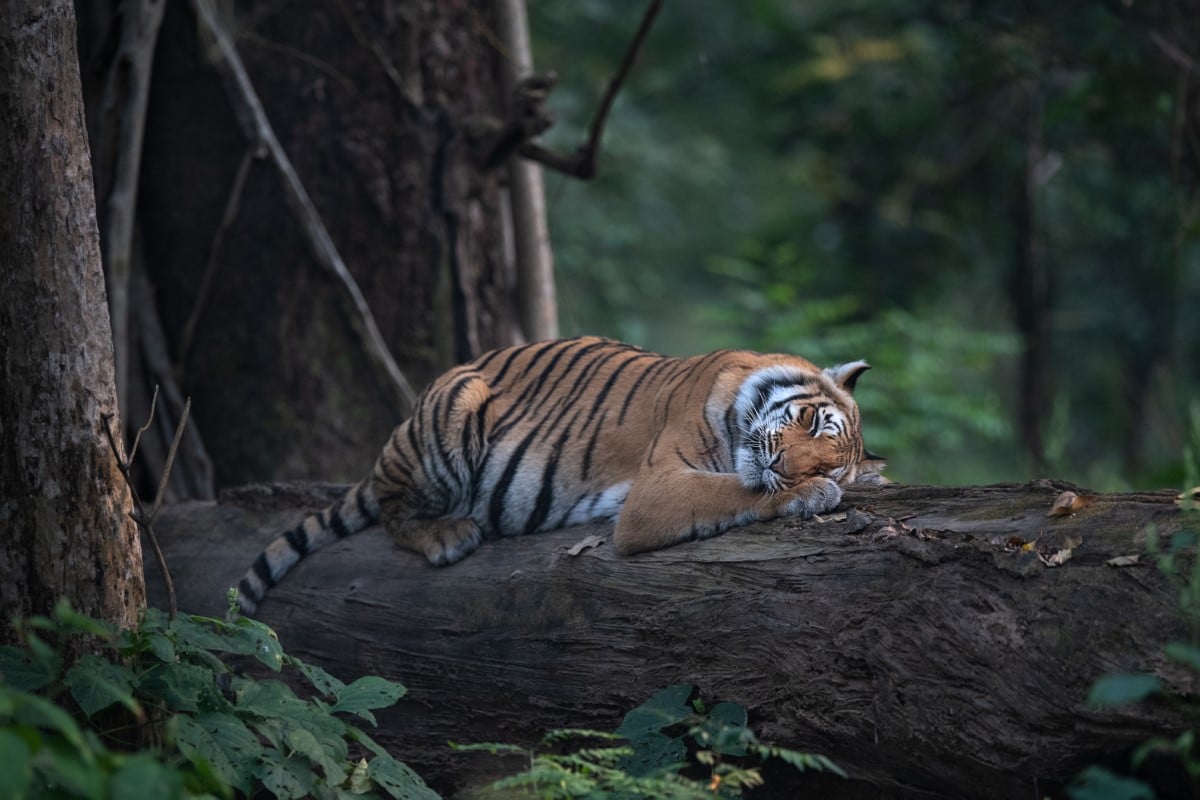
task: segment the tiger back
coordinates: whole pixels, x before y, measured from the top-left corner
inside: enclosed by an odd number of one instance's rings
[[[239,601],[245,613],[252,613],[265,594],[296,562],[320,547],[381,521],[400,546],[423,554],[435,566],[458,562],[490,537],[533,533],[588,522],[615,520],[614,546],[626,555],[716,535],[732,526],[793,513],[806,518],[834,509],[841,500],[841,486],[856,482],[881,482],[882,461],[865,449],[853,388],[868,364],[859,361],[823,370],[799,357],[727,349],[689,358],[667,357],[609,339],[587,337],[534,343],[495,350],[443,374],[422,393],[411,417],[393,430],[369,477],[350,489],[338,502],[274,539],[256,560],[239,585]]]

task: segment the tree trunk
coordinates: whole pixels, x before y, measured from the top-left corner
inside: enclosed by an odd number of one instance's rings
[[[327,0],[297,8],[280,0],[216,4],[277,139],[378,323],[378,329],[400,368],[417,388],[449,366],[512,341],[515,330],[515,279],[503,253],[503,170],[481,171],[471,161],[472,120],[503,110],[500,58],[493,45],[491,0],[448,3],[400,0],[369,4]],[[367,356],[342,299],[346,289],[324,269],[290,203],[280,172],[238,122],[240,99],[223,83],[210,44],[188,3],[166,3],[150,88],[137,211],[142,251],[168,353],[214,466],[217,486],[274,478],[357,479],[403,414],[385,377]],[[91,11],[84,41],[93,92],[102,93],[115,48],[105,42],[105,13]]]
[[[0,620],[49,612],[59,597],[67,597],[77,610],[132,627],[144,602],[141,552],[132,520],[128,493],[102,429],[105,414],[117,415],[112,340],[99,247],[94,196],[75,42],[75,18],[70,0],[13,0],[0,18],[0,237],[0,525]],[[13,632],[3,624],[0,640],[9,640]]]
[[[568,725],[613,730],[623,714],[669,683],[695,682],[707,697],[747,705],[752,726],[765,741],[829,755],[854,779],[824,787],[828,796],[1044,797],[1093,760],[1182,723],[1178,710],[1160,704],[1094,711],[1083,704],[1091,682],[1110,671],[1149,670],[1176,690],[1189,689],[1184,671],[1163,660],[1161,645],[1184,634],[1175,606],[1175,590],[1152,564],[1108,567],[1109,558],[1142,552],[1150,525],[1165,537],[1182,524],[1170,493],[1095,496],[1074,517],[1046,518],[1061,485],[1042,483],[977,488],[883,487],[850,491],[840,513],[822,521],[783,520],[736,529],[714,539],[623,559],[606,543],[571,557],[569,547],[608,528],[581,528],[491,542],[459,564],[439,570],[394,547],[380,528],[362,533],[304,561],[267,597],[259,616],[278,631],[286,650],[349,678],[370,672],[398,679],[411,689],[405,704],[382,715],[374,735],[442,791],[458,791],[498,769],[496,762],[449,751],[446,740],[530,743],[547,730]],[[330,488],[259,487],[228,494],[220,504],[188,504],[165,510],[160,527],[183,609],[220,613],[225,593],[268,539],[331,499]],[[1053,569],[1040,560],[1068,548],[1071,560]],[[795,797],[796,787],[777,782],[770,796]]]

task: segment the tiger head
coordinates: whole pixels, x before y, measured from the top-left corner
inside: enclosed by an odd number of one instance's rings
[[[745,486],[759,491],[776,492],[788,489],[811,477],[825,476],[844,486],[856,481],[878,482],[885,462],[863,446],[859,411],[852,393],[858,379],[870,366],[864,361],[856,361],[829,368],[817,373],[787,364],[775,365],[753,372],[739,388],[733,410],[737,419],[737,443],[734,449],[736,470]]]

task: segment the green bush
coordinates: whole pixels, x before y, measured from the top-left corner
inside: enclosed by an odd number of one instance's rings
[[[1183,666],[1200,678],[1200,560],[1196,556],[1196,546],[1200,538],[1200,472],[1197,468],[1196,453],[1200,451],[1200,414],[1193,405],[1193,429],[1184,459],[1188,489],[1178,498],[1188,524],[1164,543],[1151,531],[1148,550],[1158,567],[1178,587],[1178,606],[1190,633],[1189,641],[1168,642],[1162,650],[1166,658]],[[1183,705],[1195,720],[1200,704],[1194,696],[1172,696],[1157,676],[1144,673],[1114,673],[1102,677],[1091,686],[1087,704],[1095,708],[1111,707],[1144,701],[1155,697]],[[1068,789],[1072,800],[1153,800],[1156,795],[1151,785],[1139,778],[1118,774],[1105,767],[1096,765],[1085,769]],[[1155,736],[1133,750],[1128,767],[1136,777],[1154,754],[1177,761],[1189,778],[1193,794],[1200,794],[1200,751],[1197,747],[1197,731],[1191,728],[1174,737]]]
[[[800,770],[828,771],[845,778],[845,774],[827,758],[762,744],[747,726],[747,709],[733,702],[720,702],[707,709],[698,698],[688,703],[695,690],[688,684],[677,684],[659,691],[644,704],[627,713],[615,733],[565,728],[548,732],[533,750],[509,744],[452,744],[455,749],[520,756],[528,760],[529,768],[489,785],[485,796],[537,798],[541,800],[588,798],[595,800],[647,800],[651,798],[693,800],[740,797],[743,790],[763,784],[758,764],[774,757]],[[596,740],[600,745],[574,747],[563,753],[566,743]]]
[[[370,676],[345,684],[322,669],[285,654],[273,630],[245,617],[232,622],[184,614],[171,621],[160,610],[148,609],[136,630],[118,630],[77,613],[62,602],[51,617],[34,617],[19,626],[24,647],[0,647],[0,763],[5,767],[0,799],[77,797],[95,800],[136,797],[157,798],[250,796],[264,792],[278,798],[350,798],[382,792],[394,798],[437,798],[412,770],[392,757],[347,718],[355,717],[375,725],[373,710],[393,705],[406,691],[400,684]],[[280,680],[256,680],[238,675],[221,659],[228,656],[252,656],[275,672],[290,671],[311,685],[314,697],[302,699]],[[164,742],[133,750],[129,744],[148,719],[163,722]],[[104,655],[88,654],[65,668],[63,651],[83,635]],[[352,744],[370,757],[351,757]]]

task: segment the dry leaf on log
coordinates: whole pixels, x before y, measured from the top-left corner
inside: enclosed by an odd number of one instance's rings
[[[585,550],[599,546],[604,542],[604,537],[596,535],[589,535],[572,546],[567,551],[570,556],[577,556]]]
[[[1087,502],[1073,491],[1063,491],[1056,499],[1051,508],[1046,515],[1048,517],[1059,517],[1072,515],[1082,509]]]

